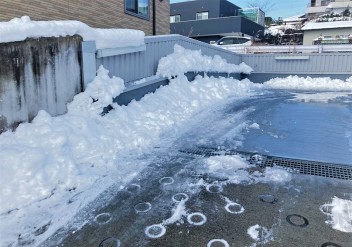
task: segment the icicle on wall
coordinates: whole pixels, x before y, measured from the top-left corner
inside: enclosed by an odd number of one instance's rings
[[[67,37],[31,39],[21,42],[4,43],[0,45],[0,133],[8,128],[15,128],[21,122],[31,121],[37,114],[39,110],[45,110],[53,116],[66,113],[66,103],[71,101],[76,93],[82,92],[80,65],[79,47],[82,40],[79,36]]]

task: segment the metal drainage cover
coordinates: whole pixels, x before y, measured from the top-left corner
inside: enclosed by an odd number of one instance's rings
[[[311,175],[334,178],[349,180],[352,180],[352,167],[344,165],[312,161],[302,160],[271,156],[266,156],[265,163],[262,165],[271,167],[276,166],[288,168],[292,172]]]
[[[253,163],[261,167],[282,167],[293,173],[312,175],[333,178],[348,180],[352,180],[352,166],[314,161],[295,159],[273,156],[264,155],[260,154],[247,152],[232,150],[220,150],[215,148],[203,147],[196,147],[198,148],[186,149],[180,150],[180,152],[185,154],[198,156],[205,157],[227,155],[240,155],[246,158],[251,163]]]

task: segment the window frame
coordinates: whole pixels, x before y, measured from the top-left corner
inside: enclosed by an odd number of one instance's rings
[[[179,14],[175,15],[171,15],[170,18],[170,23],[174,23],[177,23],[181,21],[181,15]],[[172,22],[171,20],[172,16],[174,19],[174,21]],[[177,22],[176,20],[177,18],[175,17],[179,17],[178,20]]]
[[[136,9],[138,12],[139,7],[139,3],[143,1],[144,0],[124,0],[124,10],[125,14],[127,14],[141,19],[148,20],[149,22],[150,18],[150,2],[151,1],[147,0],[148,5],[147,8],[147,13],[146,15],[138,13],[135,12],[127,9],[127,2],[129,1],[133,1],[138,4],[137,5]]]
[[[196,15],[196,20],[205,20],[209,19],[209,11],[203,11],[201,12],[197,12]],[[198,19],[198,15],[201,14],[202,14],[202,18],[200,19]],[[203,18],[203,14],[207,13],[205,14],[207,14],[207,18]]]

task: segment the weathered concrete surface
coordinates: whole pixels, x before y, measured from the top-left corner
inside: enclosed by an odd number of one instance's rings
[[[44,110],[48,112],[52,115],[58,115],[66,112],[66,103],[72,100],[74,95],[82,91],[80,65],[79,48],[82,38],[78,36],[68,37],[29,39],[20,42],[4,43],[0,43],[0,114],[3,118],[0,124],[0,129],[13,128],[17,126],[20,122],[31,121],[37,114],[39,110]]]

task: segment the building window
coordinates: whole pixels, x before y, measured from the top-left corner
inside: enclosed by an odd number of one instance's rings
[[[198,12],[196,15],[196,20],[203,20],[208,19],[208,11],[206,12]]]
[[[132,15],[146,19],[150,18],[149,17],[149,0],[125,0],[125,12]]]
[[[174,16],[170,16],[170,23],[180,22],[180,15],[172,15]]]

